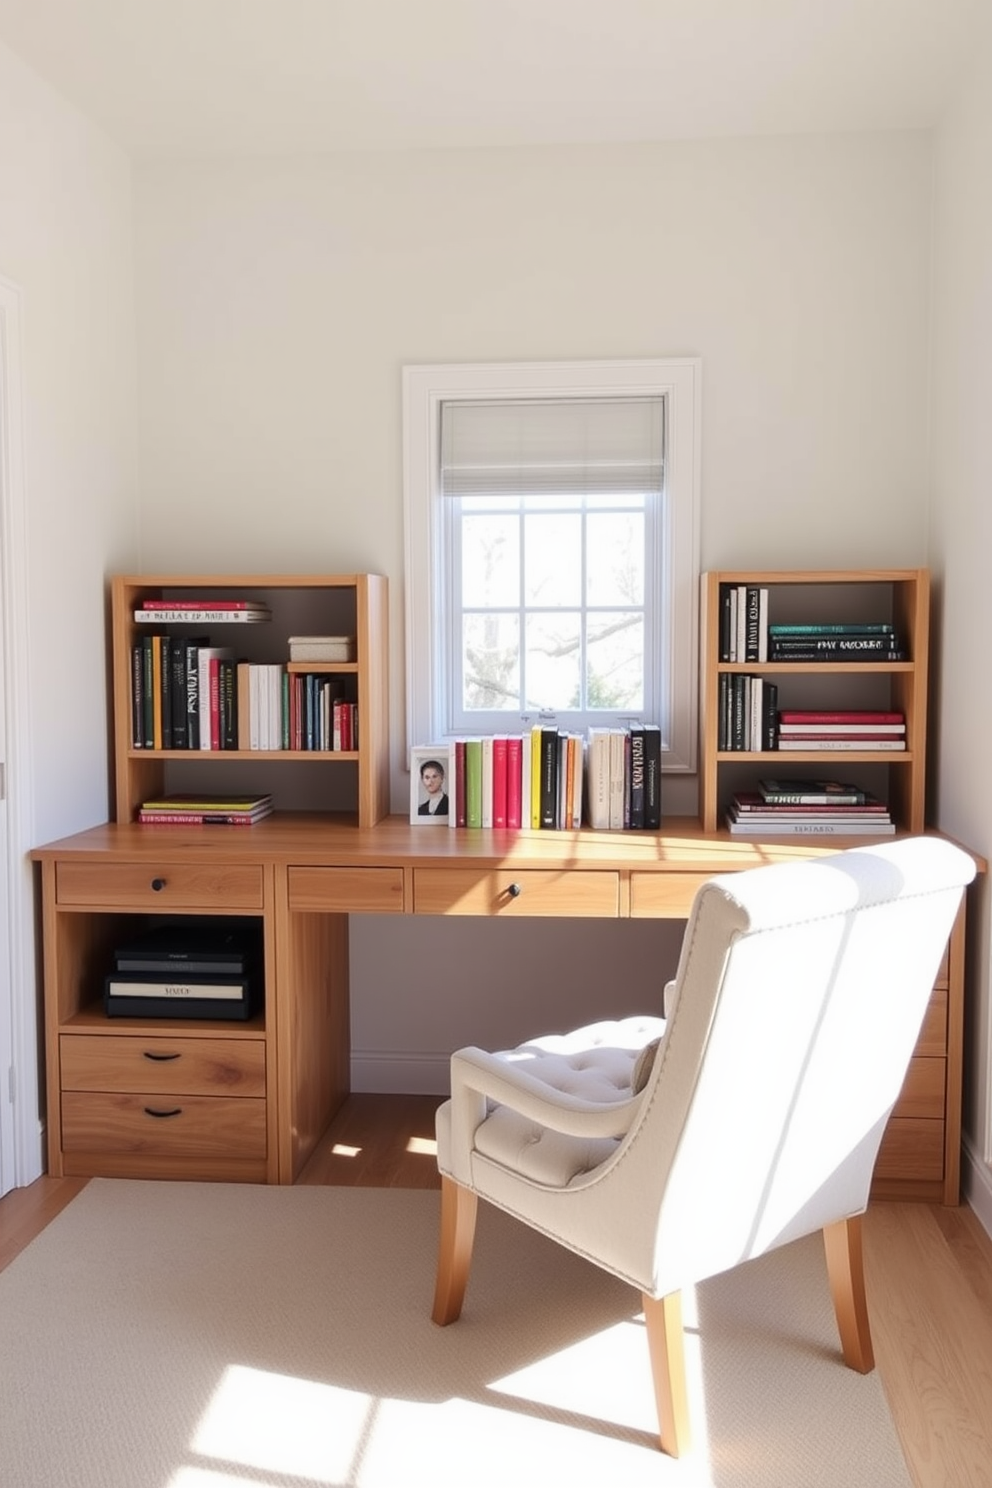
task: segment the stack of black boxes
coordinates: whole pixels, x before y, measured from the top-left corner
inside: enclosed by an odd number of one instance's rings
[[[114,969],[105,979],[104,1007],[108,1016],[247,1020],[261,1003],[261,930],[245,922],[233,924],[213,920],[196,924],[169,923],[147,930],[114,951]]]

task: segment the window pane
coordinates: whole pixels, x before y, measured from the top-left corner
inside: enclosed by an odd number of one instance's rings
[[[582,532],[580,515],[574,513],[566,515],[528,515],[524,517],[525,543],[525,603],[544,607],[581,605],[582,588]]]
[[[593,709],[641,709],[644,705],[643,684],[644,623],[641,612],[598,614],[588,618],[587,674],[588,708]]]
[[[464,517],[462,523],[462,594],[474,606],[517,606],[519,602],[519,518],[513,514],[501,513]]]
[[[608,514],[590,514],[588,519],[587,556],[587,587],[586,602],[591,605],[641,605],[644,601],[645,525],[642,513],[616,512]]]
[[[526,702],[528,709],[563,710],[578,706],[581,673],[580,616],[577,612],[560,612],[553,615],[529,615],[526,620]]]
[[[463,621],[462,640],[462,707],[466,710],[505,710],[520,711],[520,654],[519,621],[516,615],[466,614]]]

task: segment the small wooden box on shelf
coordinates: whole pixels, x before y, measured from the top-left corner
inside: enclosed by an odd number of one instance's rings
[[[925,568],[907,569],[763,571],[711,571],[702,576],[700,817],[705,832],[721,828],[734,783],[742,777],[751,790],[758,776],[799,774],[866,781],[866,787],[886,797],[897,830],[918,832],[924,829],[929,627],[929,574]],[[905,750],[882,753],[867,750],[733,751],[719,749],[719,691],[721,674],[757,675],[779,684],[779,705],[830,708],[883,707],[901,712],[905,718]],[[784,622],[890,621],[907,659],[874,661],[721,661],[720,638],[721,588],[728,585],[768,589],[768,620]]]
[[[123,575],[112,579],[114,749],[116,776],[116,820],[133,822],[143,800],[186,786],[189,770],[196,769],[198,790],[204,769],[209,770],[210,791],[242,790],[246,760],[252,765],[252,787],[266,789],[266,769],[275,764],[349,771],[354,784],[342,793],[359,826],[372,826],[389,812],[388,661],[388,587],[386,578],[374,574],[309,575],[215,574],[211,575]],[[135,612],[154,600],[196,602],[209,609],[211,600],[261,600],[271,617],[266,623],[244,624],[171,620],[154,627],[180,635],[209,631],[211,643],[234,647],[249,660],[283,663],[289,672],[321,673],[342,679],[348,697],[357,704],[358,745],[349,751],[226,749],[206,751],[135,748],[132,712],[132,649],[153,627],[136,621]],[[354,661],[290,663],[290,634],[343,634],[356,637]],[[317,776],[307,775],[304,795],[312,794],[315,808],[321,802]],[[241,775],[230,767],[239,760]]]

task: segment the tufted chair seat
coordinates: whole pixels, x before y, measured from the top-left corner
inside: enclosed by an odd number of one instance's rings
[[[578,1108],[601,1108],[608,1112],[630,1104],[635,1066],[642,1049],[664,1033],[665,1020],[646,1016],[599,1023],[564,1034],[546,1035],[494,1056],[575,1102]],[[508,1105],[489,1102],[488,1114],[475,1131],[475,1149],[494,1163],[544,1185],[560,1189],[579,1183],[614,1153],[620,1137],[577,1136],[557,1131]]]
[[[441,1231],[433,1319],[444,1326],[460,1315],[469,1273],[478,1197],[484,1198],[639,1289],[644,1308],[663,1450],[679,1456],[689,1444],[680,1301],[682,1288],[821,1229],[844,1361],[863,1373],[873,1367],[859,1227],[881,1138],[906,1074],[943,952],[975,864],[969,855],[937,836],[918,837],[714,877],[699,888],[687,923],[676,979],[666,990],[663,1018],[649,1015],[541,1037],[499,1054],[468,1046],[451,1055],[451,1097],[437,1113],[438,1164],[442,1177]]]

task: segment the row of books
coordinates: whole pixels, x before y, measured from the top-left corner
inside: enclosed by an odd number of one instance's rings
[[[137,818],[141,824],[164,826],[212,825],[252,825],[273,812],[273,797],[269,794],[230,794],[174,793],[144,800],[140,805]]]
[[[146,636],[132,648],[131,716],[133,748],[188,751],[251,750],[347,751],[357,749],[358,723],[356,702],[345,697],[346,679],[321,673],[289,672],[285,664],[237,661],[231,648],[210,646],[204,637],[181,638],[157,633]]]
[[[740,663],[835,661],[901,661],[907,659],[899,633],[890,621],[835,623],[772,623],[769,619],[769,590],[761,585],[722,584],[720,588],[719,628],[719,654],[721,662]]]
[[[789,780],[760,779],[754,792],[738,792],[732,798],[724,820],[731,835],[755,837],[798,835],[894,835],[895,827],[887,806],[877,797],[853,784],[835,780],[803,779]]]
[[[586,737],[550,726],[536,725],[529,734],[456,739],[448,747],[448,826],[453,828],[472,827],[551,829],[578,829],[584,822],[596,829],[661,828],[661,762],[660,729],[654,724],[624,728],[589,728]]]
[[[766,677],[739,673],[720,673],[718,685],[718,750],[725,752],[834,751],[898,752],[906,749],[906,725],[904,712],[896,710],[843,709],[836,710],[778,709],[778,685]]]

